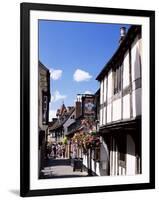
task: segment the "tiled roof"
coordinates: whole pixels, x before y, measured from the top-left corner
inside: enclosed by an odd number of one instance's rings
[[[49,129],[49,130],[53,131],[54,130],[62,127],[63,125],[68,119],[73,112],[74,112],[75,108],[73,107],[68,111],[70,112],[67,112],[58,119],[57,120]],[[63,116],[64,118],[62,121]]]

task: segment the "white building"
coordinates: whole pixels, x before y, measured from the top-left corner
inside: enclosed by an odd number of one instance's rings
[[[141,173],[141,104],[141,97],[142,91],[141,82],[142,72],[141,74],[142,60],[142,45],[141,26],[136,26],[134,25],[129,28],[127,34],[124,27],[121,28],[121,37],[120,41],[119,46],[115,53],[97,77],[97,79],[100,83],[100,128],[99,130],[101,135],[102,141],[101,158],[100,167],[104,174],[109,175],[133,175]]]
[[[68,134],[68,128],[71,124],[75,122],[75,110],[74,106],[68,106],[67,109],[63,103],[61,107],[61,108],[57,110],[57,115],[56,113],[57,119],[55,121],[49,128],[50,139],[53,139],[56,143],[60,143],[63,142],[64,137]],[[50,123],[52,123],[51,121]]]
[[[64,122],[63,125],[64,131],[64,135],[65,137],[68,133],[68,127],[75,122],[75,108],[73,107],[68,108],[69,110],[68,109],[68,114],[67,118]]]

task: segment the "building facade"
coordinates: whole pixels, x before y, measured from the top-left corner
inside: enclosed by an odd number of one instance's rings
[[[48,130],[49,112],[50,93],[50,73],[48,69],[39,61],[38,72],[38,126],[39,136],[38,141],[39,139],[39,145],[38,149],[39,149],[38,153],[39,163],[39,173],[41,169],[43,169],[44,164],[45,154],[47,139]]]
[[[100,90],[99,90],[94,94],[83,94],[77,95],[77,100],[75,103],[75,122],[71,124],[68,128],[68,131],[67,136],[70,143],[70,158],[82,158],[84,168],[88,171],[88,175],[101,175],[99,168],[100,168],[100,144],[98,134],[99,110],[99,106]],[[90,143],[87,147],[84,145]]]
[[[64,137],[67,135],[68,131],[68,126],[75,122],[75,108],[72,106],[68,106],[67,109],[63,102],[63,104],[60,106],[62,107],[58,109],[56,114],[57,118],[53,118],[54,122],[53,121],[49,123],[52,124],[49,128],[49,133],[51,136],[51,138],[54,138],[55,143],[59,143],[63,142]]]
[[[103,162],[103,169],[106,175],[133,175],[142,173],[141,158],[141,110],[142,78],[142,43],[141,26],[132,25],[127,32],[123,26],[121,29],[121,36],[119,46],[115,53],[97,77],[97,79],[100,83],[100,127],[99,131],[101,136],[103,145],[106,152],[103,158],[101,158],[101,164]]]

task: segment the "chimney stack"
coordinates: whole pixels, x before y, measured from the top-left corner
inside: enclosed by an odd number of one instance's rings
[[[122,42],[125,37],[126,33],[126,27],[121,27],[120,30],[120,37],[119,44]]]

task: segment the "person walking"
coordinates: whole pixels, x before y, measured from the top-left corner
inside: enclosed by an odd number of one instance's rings
[[[55,143],[53,146],[53,152],[54,156],[53,154],[54,158],[56,158],[56,152],[57,148]]]
[[[65,154],[66,150],[64,143],[62,146],[62,157],[65,158]]]
[[[58,157],[61,158],[62,154],[61,144],[59,143],[58,142],[57,149]]]

